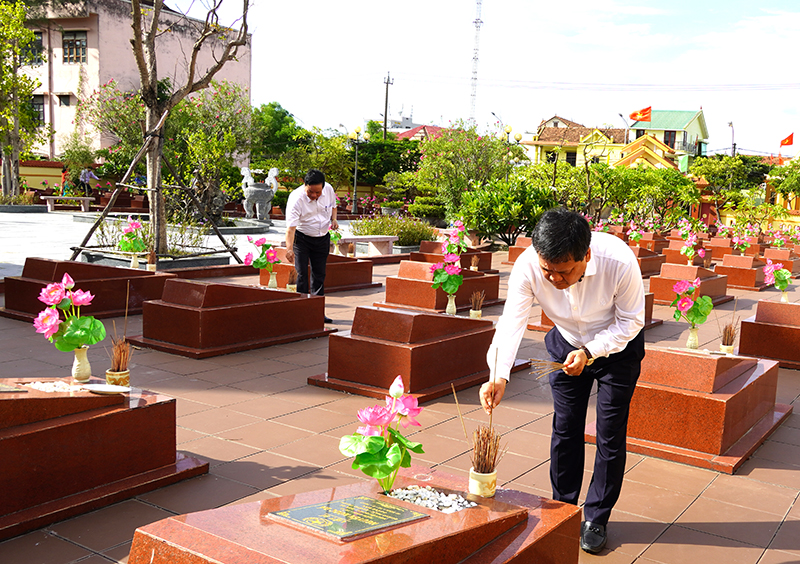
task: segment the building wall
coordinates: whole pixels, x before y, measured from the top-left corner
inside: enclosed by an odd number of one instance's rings
[[[35,152],[54,158],[61,155],[67,138],[76,127],[75,114],[78,99],[86,97],[113,78],[122,90],[134,90],[140,87],[139,75],[132,50],[131,3],[123,0],[89,0],[75,9],[65,18],[53,12],[47,23],[35,31],[41,31],[44,50],[51,52],[48,61],[27,71],[43,83],[35,93],[45,96],[45,123],[51,124],[55,131],[55,142],[51,145],[39,146]],[[170,77],[173,87],[184,84],[188,75],[188,61],[194,41],[191,27],[177,14],[162,11],[161,28],[171,27],[172,32],[164,33],[156,42],[158,57],[158,74],[160,79]],[[251,81],[251,44],[239,48],[237,60],[227,62],[214,79],[235,82],[249,89]],[[65,63],[62,42],[62,31],[87,31],[87,46],[86,63]],[[216,39],[200,52],[194,80],[203,75],[222,51],[222,43]],[[78,130],[89,137],[94,148],[109,147],[115,140],[85,127]],[[69,95],[70,106],[60,105],[59,95]]]

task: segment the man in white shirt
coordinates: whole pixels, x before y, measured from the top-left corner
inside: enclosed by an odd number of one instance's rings
[[[330,248],[329,228],[338,229],[336,202],[335,192],[330,184],[326,182],[324,174],[320,170],[312,169],[304,176],[304,184],[292,191],[287,201],[286,212],[287,230],[286,234],[287,260],[294,261],[297,277],[297,292],[314,294],[324,296],[324,285],[327,259]],[[326,316],[325,323],[332,323],[331,319]],[[309,262],[311,273],[309,286]]]
[[[597,451],[592,479],[586,497],[580,547],[590,553],[600,552],[607,541],[606,527],[611,511],[619,496],[625,469],[627,424],[630,401],[639,375],[644,354],[644,288],[637,260],[626,244],[613,235],[593,231],[581,214],[556,208],[545,213],[535,227],[532,246],[517,259],[510,276],[507,300],[487,356],[491,380],[480,388],[480,401],[487,412],[500,404],[535,298],[556,327],[545,336],[545,343],[552,360],[564,364],[564,368],[549,375],[554,407],[550,473],[554,499],[577,505],[582,482],[585,455],[584,432],[588,402],[595,380],[597,384]]]

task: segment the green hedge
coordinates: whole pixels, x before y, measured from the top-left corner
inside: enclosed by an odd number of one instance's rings
[[[419,245],[422,240],[436,240],[438,234],[437,230],[430,225],[415,218],[396,216],[376,216],[351,222],[350,226],[354,235],[397,235],[399,240],[394,244],[401,246]]]

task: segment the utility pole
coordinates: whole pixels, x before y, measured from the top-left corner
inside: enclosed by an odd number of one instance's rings
[[[386,86],[385,101],[384,122],[383,133],[383,139],[385,142],[387,135],[388,108],[388,100],[389,86],[393,84],[393,79],[390,79],[390,74],[387,70],[387,76],[384,82]]]
[[[483,22],[481,19],[481,8],[482,0],[476,0],[476,17],[473,23],[475,27],[475,31],[471,87],[471,108],[469,121],[472,126],[476,124],[475,114],[477,91],[477,86],[478,78],[477,74],[478,70],[479,40],[480,29]]]

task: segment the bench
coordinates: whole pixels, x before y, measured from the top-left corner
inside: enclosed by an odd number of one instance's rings
[[[40,199],[45,200],[47,207],[47,211],[50,212],[55,211],[55,200],[68,201],[79,201],[83,212],[90,212],[90,204],[94,201],[93,197],[62,196],[40,196]]]
[[[389,255],[393,254],[393,244],[398,240],[398,236],[382,235],[363,235],[359,236],[353,235],[343,236],[339,242],[340,248],[351,243],[369,243],[367,256],[380,255]]]

